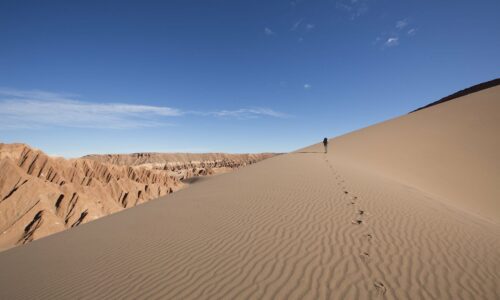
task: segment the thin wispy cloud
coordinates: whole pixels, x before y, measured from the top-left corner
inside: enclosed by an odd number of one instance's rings
[[[399,44],[399,38],[397,37],[391,37],[389,38],[388,38],[384,44],[387,47],[391,47],[398,46]]]
[[[180,110],[168,107],[115,103],[93,103],[81,101],[67,95],[41,91],[23,91],[8,89],[0,89],[0,128],[32,128],[48,126],[58,126],[82,128],[111,128],[115,129],[153,127],[169,124],[162,118],[179,116],[183,114]]]
[[[383,33],[376,38],[374,42],[375,45],[381,45],[382,49],[390,47],[394,47],[400,45],[401,41],[410,38],[416,34],[416,29],[413,27],[408,29],[412,23],[409,18],[405,18],[396,22],[391,29],[387,32]]]
[[[292,31],[298,30],[297,29],[301,24],[303,21],[303,19],[301,19],[299,20],[293,24],[291,28],[289,29]]]
[[[310,34],[312,31],[316,26],[315,24],[310,23],[304,24],[304,20],[303,18],[291,25],[290,31],[298,33],[297,34],[297,41],[301,44],[304,40],[304,36]]]
[[[208,112],[190,112],[196,114],[206,115],[225,118],[232,117],[230,118],[247,119],[251,119],[258,118],[263,116],[279,118],[284,118],[291,117],[287,114],[283,113],[267,108],[255,107],[257,108],[246,108],[234,110],[224,110]]]
[[[397,29],[401,29],[405,28],[409,24],[407,19],[402,20],[398,21],[397,20],[396,27]]]
[[[26,91],[0,88],[0,129],[59,127],[88,128],[115,129],[123,129],[153,127],[172,125],[172,118],[177,118],[188,115],[223,117],[234,117],[239,119],[265,117],[274,117],[281,118],[287,115],[268,108],[244,108],[236,110],[225,110],[204,112],[200,111],[184,111],[173,107],[118,103],[96,103],[79,100],[74,96],[68,96],[68,94],[61,94],[42,91]]]
[[[264,33],[269,36],[276,34],[274,32],[274,30],[273,32],[270,28],[266,27],[265,29],[264,27]]]
[[[352,20],[361,16],[367,13],[369,9],[368,2],[370,0],[338,0],[336,3],[336,8],[341,11],[347,14],[350,18]]]
[[[312,85],[307,83],[305,85],[304,83],[304,87],[303,85],[304,89],[308,90],[306,89],[311,89],[312,87]]]

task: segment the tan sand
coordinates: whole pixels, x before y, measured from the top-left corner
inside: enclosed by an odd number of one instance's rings
[[[500,225],[500,85],[492,88],[450,101],[363,129],[335,139],[333,149],[338,158],[363,167],[429,194],[433,199],[437,199],[480,216]]]
[[[499,98],[500,89],[490,89],[442,104],[335,139],[327,155],[322,153],[322,145],[315,145],[297,152],[271,158],[235,172],[206,179],[174,194],[11,250],[0,253],[0,299],[123,299],[456,299],[500,299],[500,244],[499,225],[494,223],[496,212],[488,214],[483,208],[495,209],[488,197],[497,195],[496,185],[486,180],[483,171],[497,177],[500,170],[486,166],[475,167],[475,162],[498,164],[498,158],[492,155],[498,141],[487,139],[490,132],[500,129],[498,121],[474,122],[476,118],[482,119],[500,114],[499,107],[491,98]],[[472,202],[464,195],[476,195],[473,189],[481,195]],[[453,135],[456,130],[463,130],[458,142]],[[437,137],[425,132],[429,128],[441,134]],[[369,131],[383,139],[372,138],[363,131]],[[467,178],[467,184],[461,184],[459,173]],[[470,141],[475,147],[458,147]],[[470,127],[478,123],[479,133]],[[419,176],[426,169],[425,180]],[[453,183],[459,191],[454,194]],[[472,153],[480,157],[468,157]]]

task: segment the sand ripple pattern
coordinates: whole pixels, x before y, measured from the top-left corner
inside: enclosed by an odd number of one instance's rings
[[[429,299],[500,299],[500,243],[498,227],[462,215],[435,202],[424,193],[354,168],[330,155],[312,151],[275,157],[231,174],[218,176],[168,197],[85,225],[0,254],[0,299],[124,299]]]

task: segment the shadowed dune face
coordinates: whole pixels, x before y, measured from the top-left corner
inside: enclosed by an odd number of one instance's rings
[[[395,180],[426,193],[430,196],[446,203],[500,224],[500,85],[437,105],[336,138],[331,141],[331,151],[339,158],[359,167]]]
[[[371,151],[357,147],[376,147],[382,136],[392,148],[399,145],[390,138],[401,135],[403,143],[423,139],[411,123],[420,113],[431,112],[423,120],[430,123],[452,118],[443,104],[415,114],[380,124],[331,141],[328,154],[323,154],[323,146],[318,144],[297,152],[274,157],[236,172],[201,181],[164,199],[160,198],[148,203],[11,250],[0,253],[0,298],[11,299],[101,298],[158,299],[498,299],[500,295],[499,274],[500,241],[498,225],[483,220],[456,208],[424,189],[434,187],[427,185],[416,188],[393,176],[399,174],[410,176],[415,168],[433,170],[436,155],[452,148],[442,141],[435,146],[446,147],[441,151],[428,145],[414,150],[409,145],[405,157],[389,151],[385,159],[380,151],[391,147]],[[489,109],[478,111],[487,115],[498,106],[489,100],[488,90],[474,95],[479,105]],[[415,167],[408,167],[402,159],[419,159]],[[414,139],[404,139],[401,127],[410,132]],[[363,133],[367,130],[377,135],[373,141]],[[480,127],[488,132],[492,123],[487,122]],[[440,128],[452,134],[454,126]],[[467,165],[470,157],[465,156],[459,160]],[[467,203],[456,200],[456,207]],[[467,115],[459,114],[460,118],[468,119]],[[480,155],[480,148],[472,152]],[[488,158],[489,149],[483,149]]]

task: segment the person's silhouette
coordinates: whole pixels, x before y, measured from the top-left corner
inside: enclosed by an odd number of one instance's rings
[[[325,137],[323,140],[323,142],[325,153],[327,153],[328,139]]]

